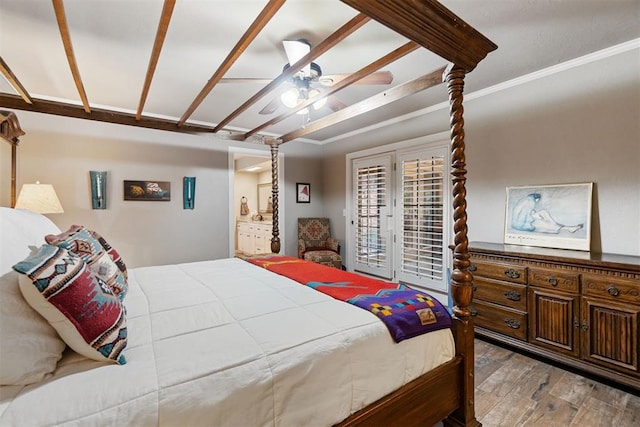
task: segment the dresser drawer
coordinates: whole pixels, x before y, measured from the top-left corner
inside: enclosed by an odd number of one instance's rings
[[[529,285],[542,287],[572,292],[578,292],[579,288],[579,273],[568,272],[551,269],[545,269],[529,268]]]
[[[500,281],[478,277],[474,277],[473,283],[474,285],[474,300],[481,300],[491,302],[518,310],[526,311],[526,304],[527,300],[526,293],[526,286],[522,285],[507,283]]]
[[[582,291],[584,295],[605,298],[618,301],[640,304],[640,281],[632,279],[618,278],[595,274],[584,274],[582,277]]]
[[[474,321],[477,326],[492,330],[522,340],[527,340],[527,314],[522,312],[486,302],[473,300],[472,309],[476,317]]]
[[[472,259],[469,269],[474,276],[478,276],[507,281],[514,283],[526,284],[527,275],[526,274],[526,267],[518,265],[480,261]]]

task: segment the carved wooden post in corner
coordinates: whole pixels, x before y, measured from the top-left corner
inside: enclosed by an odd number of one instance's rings
[[[278,222],[279,224],[278,215],[279,210],[278,197],[279,190],[278,187],[278,147],[281,141],[277,140],[273,140],[268,142],[271,148],[272,176],[272,202],[273,206],[272,221],[272,229],[271,250],[272,253],[280,253],[280,243]]]
[[[0,137],[1,137],[11,144],[11,194],[10,207],[14,209],[16,201],[16,181],[17,159],[17,150],[20,136],[24,135],[25,133],[21,128],[16,115],[10,111],[0,111]]]
[[[477,426],[481,424],[475,419],[474,400],[474,358],[473,321],[469,307],[472,299],[472,275],[468,270],[469,264],[466,204],[466,174],[463,108],[463,94],[465,70],[452,64],[446,69],[444,78],[447,84],[450,106],[451,158],[453,189],[454,246],[453,255],[453,266],[451,278],[451,293],[454,303],[453,312],[456,318],[454,331],[457,354],[463,357],[464,370],[465,374],[460,380],[462,389],[462,407],[457,410],[445,421],[445,425],[468,426]]]

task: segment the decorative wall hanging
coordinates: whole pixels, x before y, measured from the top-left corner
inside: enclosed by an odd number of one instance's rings
[[[92,209],[106,209],[106,185],[107,171],[90,171],[90,183],[91,189]]]
[[[124,200],[136,201],[170,201],[170,182],[158,181],[135,181],[125,180],[123,190]]]
[[[296,202],[299,203],[310,203],[310,184],[308,183],[297,183],[296,186]]]
[[[243,217],[244,216],[249,214],[248,199],[244,196],[242,196],[241,199],[240,213]]]
[[[183,177],[183,209],[194,209],[195,199],[195,191],[196,177]]]
[[[592,191],[593,183],[582,183],[580,184],[528,186],[507,187],[504,243],[511,244],[590,251],[590,242]]]

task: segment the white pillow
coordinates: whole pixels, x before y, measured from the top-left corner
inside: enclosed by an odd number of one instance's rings
[[[18,279],[19,274],[10,267],[28,256],[31,252],[30,246],[38,248],[43,244],[45,235],[60,233],[60,229],[47,217],[30,211],[0,207],[0,385],[25,385],[40,381],[53,371],[66,345],[51,325],[25,301],[19,289]]]

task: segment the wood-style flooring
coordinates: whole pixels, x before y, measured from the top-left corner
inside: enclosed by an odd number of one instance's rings
[[[611,386],[561,368],[476,338],[475,343],[475,402],[476,418],[486,427],[503,426],[507,427],[522,426],[548,426],[613,427],[640,426],[640,397],[622,389]]]

